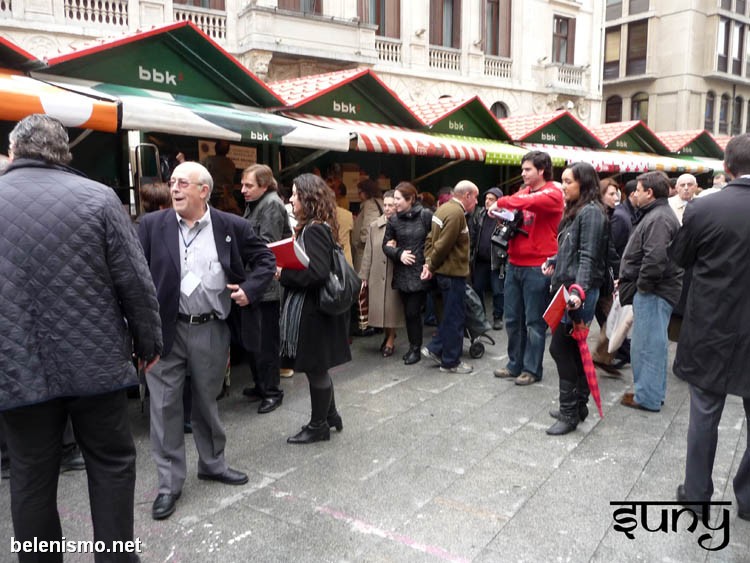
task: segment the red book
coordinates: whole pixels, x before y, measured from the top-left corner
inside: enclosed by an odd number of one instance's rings
[[[553,333],[561,321],[565,313],[569,296],[568,292],[562,284],[555,294],[543,315],[544,319],[550,328]]]
[[[297,244],[293,237],[267,244],[275,255],[277,266],[294,270],[299,270],[306,269],[309,264],[309,258],[299,244]]]

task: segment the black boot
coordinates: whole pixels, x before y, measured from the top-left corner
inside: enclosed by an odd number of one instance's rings
[[[580,422],[584,422],[587,417],[589,413],[589,410],[586,403],[578,402],[578,414]],[[550,410],[549,414],[552,418],[559,419],[560,417],[560,410]]]
[[[404,365],[410,365],[415,364],[421,360],[420,346],[410,346],[409,351],[404,358]]]
[[[343,429],[343,424],[342,419],[340,415],[337,411],[335,400],[335,395],[332,387],[331,392],[331,398],[328,412],[327,417],[328,426],[331,428],[335,428],[340,433]]]
[[[297,434],[287,439],[287,443],[298,444],[304,444],[330,440],[330,429],[327,420],[332,394],[332,386],[329,386],[321,388],[310,385],[311,407],[311,421]]]
[[[579,422],[578,409],[578,398],[575,384],[566,380],[560,380],[560,398],[559,402],[560,406],[559,417],[557,421],[549,428],[545,431],[549,435],[563,435],[571,432],[576,429]]]

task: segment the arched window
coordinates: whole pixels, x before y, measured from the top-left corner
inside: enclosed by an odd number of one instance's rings
[[[704,129],[708,130],[709,132],[714,133],[715,119],[715,93],[712,91],[708,91],[706,95],[705,113],[704,122]]]
[[[730,98],[729,94],[726,93],[721,96],[719,112],[719,133],[724,135],[728,134],[728,118]]]
[[[648,94],[644,92],[641,92],[634,95],[631,100],[631,120],[637,120],[648,121],[648,112],[649,98]]]
[[[507,105],[502,102],[497,102],[493,103],[490,109],[494,116],[499,119],[508,117],[509,111]]]
[[[618,122],[622,121],[622,98],[619,96],[613,96],[608,98],[606,102],[605,117],[605,123],[609,123]]]
[[[744,104],[743,98],[739,96],[735,97],[732,109],[731,126],[731,135],[738,135],[741,131],[742,119],[742,115]]]

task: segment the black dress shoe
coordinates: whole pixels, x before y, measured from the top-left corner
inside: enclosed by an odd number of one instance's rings
[[[337,411],[336,413],[327,415],[327,421],[329,428],[336,428],[337,431],[340,432],[343,430],[343,422],[340,415]]]
[[[376,330],[372,327],[366,327],[368,328],[355,330],[353,334],[353,335],[357,337],[369,337],[375,334]]]
[[[242,394],[249,399],[250,402],[255,402],[263,400],[256,387],[247,387],[243,389]]]
[[[228,467],[223,473],[217,474],[208,474],[198,473],[197,477],[201,480],[206,480],[220,482],[229,485],[244,485],[249,481],[247,474]]]
[[[710,507],[706,504],[690,504],[686,501],[696,499],[688,499],[685,489],[684,484],[681,484],[677,486],[676,497],[677,503],[691,510],[699,517],[703,517],[705,509],[706,512],[704,521],[710,521]]]
[[[294,436],[288,438],[287,442],[291,444],[306,444],[321,441],[326,441],[330,440],[330,430],[328,421],[314,426],[311,424],[304,426],[300,432]]]
[[[184,434],[191,434],[193,433],[192,424],[190,421],[185,421],[183,427]]]
[[[421,360],[421,355],[419,347],[411,347],[408,353],[404,359],[404,365],[410,365],[415,364]]]
[[[152,518],[155,520],[160,520],[168,518],[169,516],[173,514],[176,508],[176,503],[179,498],[181,493],[174,494],[160,493],[156,498],[152,506]]]
[[[283,399],[283,395],[281,396],[267,397],[263,399],[258,409],[258,413],[262,414],[269,413],[281,406]]]
[[[71,471],[78,471],[86,469],[85,462],[78,448],[76,447],[63,454],[60,467],[60,473],[63,473]]]

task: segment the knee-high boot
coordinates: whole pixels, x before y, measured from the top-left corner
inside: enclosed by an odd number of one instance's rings
[[[328,425],[331,429],[335,427],[337,431],[341,432],[343,429],[343,424],[342,419],[336,408],[335,397],[333,386],[332,385],[331,390],[330,404],[327,416]]]
[[[292,437],[288,438],[287,443],[311,443],[330,439],[330,430],[327,419],[331,402],[332,390],[332,386],[320,387],[313,386],[312,381],[310,385],[311,407],[311,420],[299,433]]]
[[[581,422],[589,415],[589,410],[587,405],[589,398],[590,392],[587,379],[584,373],[580,373],[576,385],[578,415]]]
[[[561,435],[566,434],[575,430],[579,422],[578,409],[578,397],[576,384],[568,380],[560,379],[560,397],[559,401],[560,407],[560,415],[558,420],[549,428],[545,431],[549,435]]]

